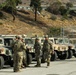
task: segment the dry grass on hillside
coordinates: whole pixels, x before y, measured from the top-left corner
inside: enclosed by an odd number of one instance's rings
[[[33,35],[37,34],[41,36],[41,35],[46,34],[46,32],[48,31],[48,27],[49,28],[52,26],[58,27],[65,26],[69,27],[70,26],[76,26],[76,19],[75,18],[71,20],[66,20],[62,21],[58,19],[55,21],[54,21],[48,18],[52,17],[51,16],[51,14],[47,12],[42,12],[42,15],[38,15],[37,22],[34,21],[34,13],[30,11],[26,11],[25,13],[19,12],[18,13],[16,16],[16,19],[14,23],[12,20],[12,16],[9,14],[4,12],[4,13],[7,18],[5,19],[0,19],[0,34],[25,34],[31,36],[29,35]]]

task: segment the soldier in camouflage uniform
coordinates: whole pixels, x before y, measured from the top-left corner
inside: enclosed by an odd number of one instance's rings
[[[26,54],[26,50],[24,48],[23,53],[23,59],[22,68],[26,67],[27,65],[27,59]],[[22,36],[22,41],[24,45],[25,45],[25,38],[24,40],[25,36],[23,34]],[[25,46],[25,47],[26,47],[27,46]]]
[[[42,47],[44,57],[47,63],[47,67],[50,66],[50,62],[52,49],[52,45],[48,38],[47,34],[45,37],[45,39],[43,45],[43,49]]]
[[[21,40],[20,36],[18,36],[18,40],[16,40],[13,47],[14,53],[13,59],[14,61],[14,72],[16,72],[20,71],[22,63],[23,57],[23,51],[25,48],[25,47],[22,41]]]
[[[36,37],[34,46],[36,59],[37,61],[37,65],[36,63],[35,67],[41,67],[41,55],[40,57],[41,53],[41,46],[39,42],[39,39],[37,38]]]

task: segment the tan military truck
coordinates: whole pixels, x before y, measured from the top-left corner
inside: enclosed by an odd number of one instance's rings
[[[59,38],[55,39],[55,45],[54,43],[53,47],[56,52],[58,56],[58,58],[62,59],[71,58],[72,58],[73,54],[74,49],[75,51],[75,46],[74,45],[70,43],[68,38]]]
[[[27,61],[26,62],[28,66],[32,61],[32,60],[35,55],[33,54],[35,54],[34,51],[33,47],[33,43],[30,37],[26,37],[26,35],[23,39],[23,40],[26,45],[26,49]],[[4,43],[5,47],[11,50],[12,52],[13,55],[12,47],[11,49],[11,44],[13,40],[13,38],[14,40],[16,35],[2,35],[3,40],[4,38]],[[23,35],[18,35],[21,36]]]
[[[2,69],[4,65],[8,65],[13,66],[12,59],[12,51],[9,49],[5,47],[4,43],[4,39],[2,38],[0,38],[0,69]]]
[[[58,58],[61,60],[68,59],[66,58],[71,58],[72,56],[72,50],[68,48],[71,46],[72,46],[72,48],[74,47],[70,44],[69,43],[68,39],[62,38],[50,37],[49,39],[51,43],[52,41],[52,47],[54,51],[54,54],[51,54],[52,58],[51,56],[51,61],[53,61],[57,59]],[[44,37],[42,40],[44,41]],[[44,62],[44,57],[43,60]]]

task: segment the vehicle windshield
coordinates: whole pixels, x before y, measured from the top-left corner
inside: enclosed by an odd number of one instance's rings
[[[56,40],[56,43],[61,44],[65,44],[69,43],[69,40],[65,38],[60,39]]]
[[[3,44],[2,39],[0,39],[0,44]]]
[[[12,38],[4,38],[4,45],[6,46],[10,46],[13,40]]]
[[[33,44],[33,43],[32,39],[25,39],[25,43],[28,44]]]

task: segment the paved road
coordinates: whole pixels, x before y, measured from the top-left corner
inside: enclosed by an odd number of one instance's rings
[[[0,70],[0,75],[76,75],[76,58],[71,58],[73,59],[61,60],[63,61],[58,60],[53,62],[52,61],[50,67],[46,68],[46,63],[41,65],[43,66],[38,68],[37,68],[33,66],[37,63],[35,62],[31,62],[33,63],[29,66],[31,67],[28,67],[21,70],[23,71],[16,73],[13,72],[13,68],[8,67]]]

